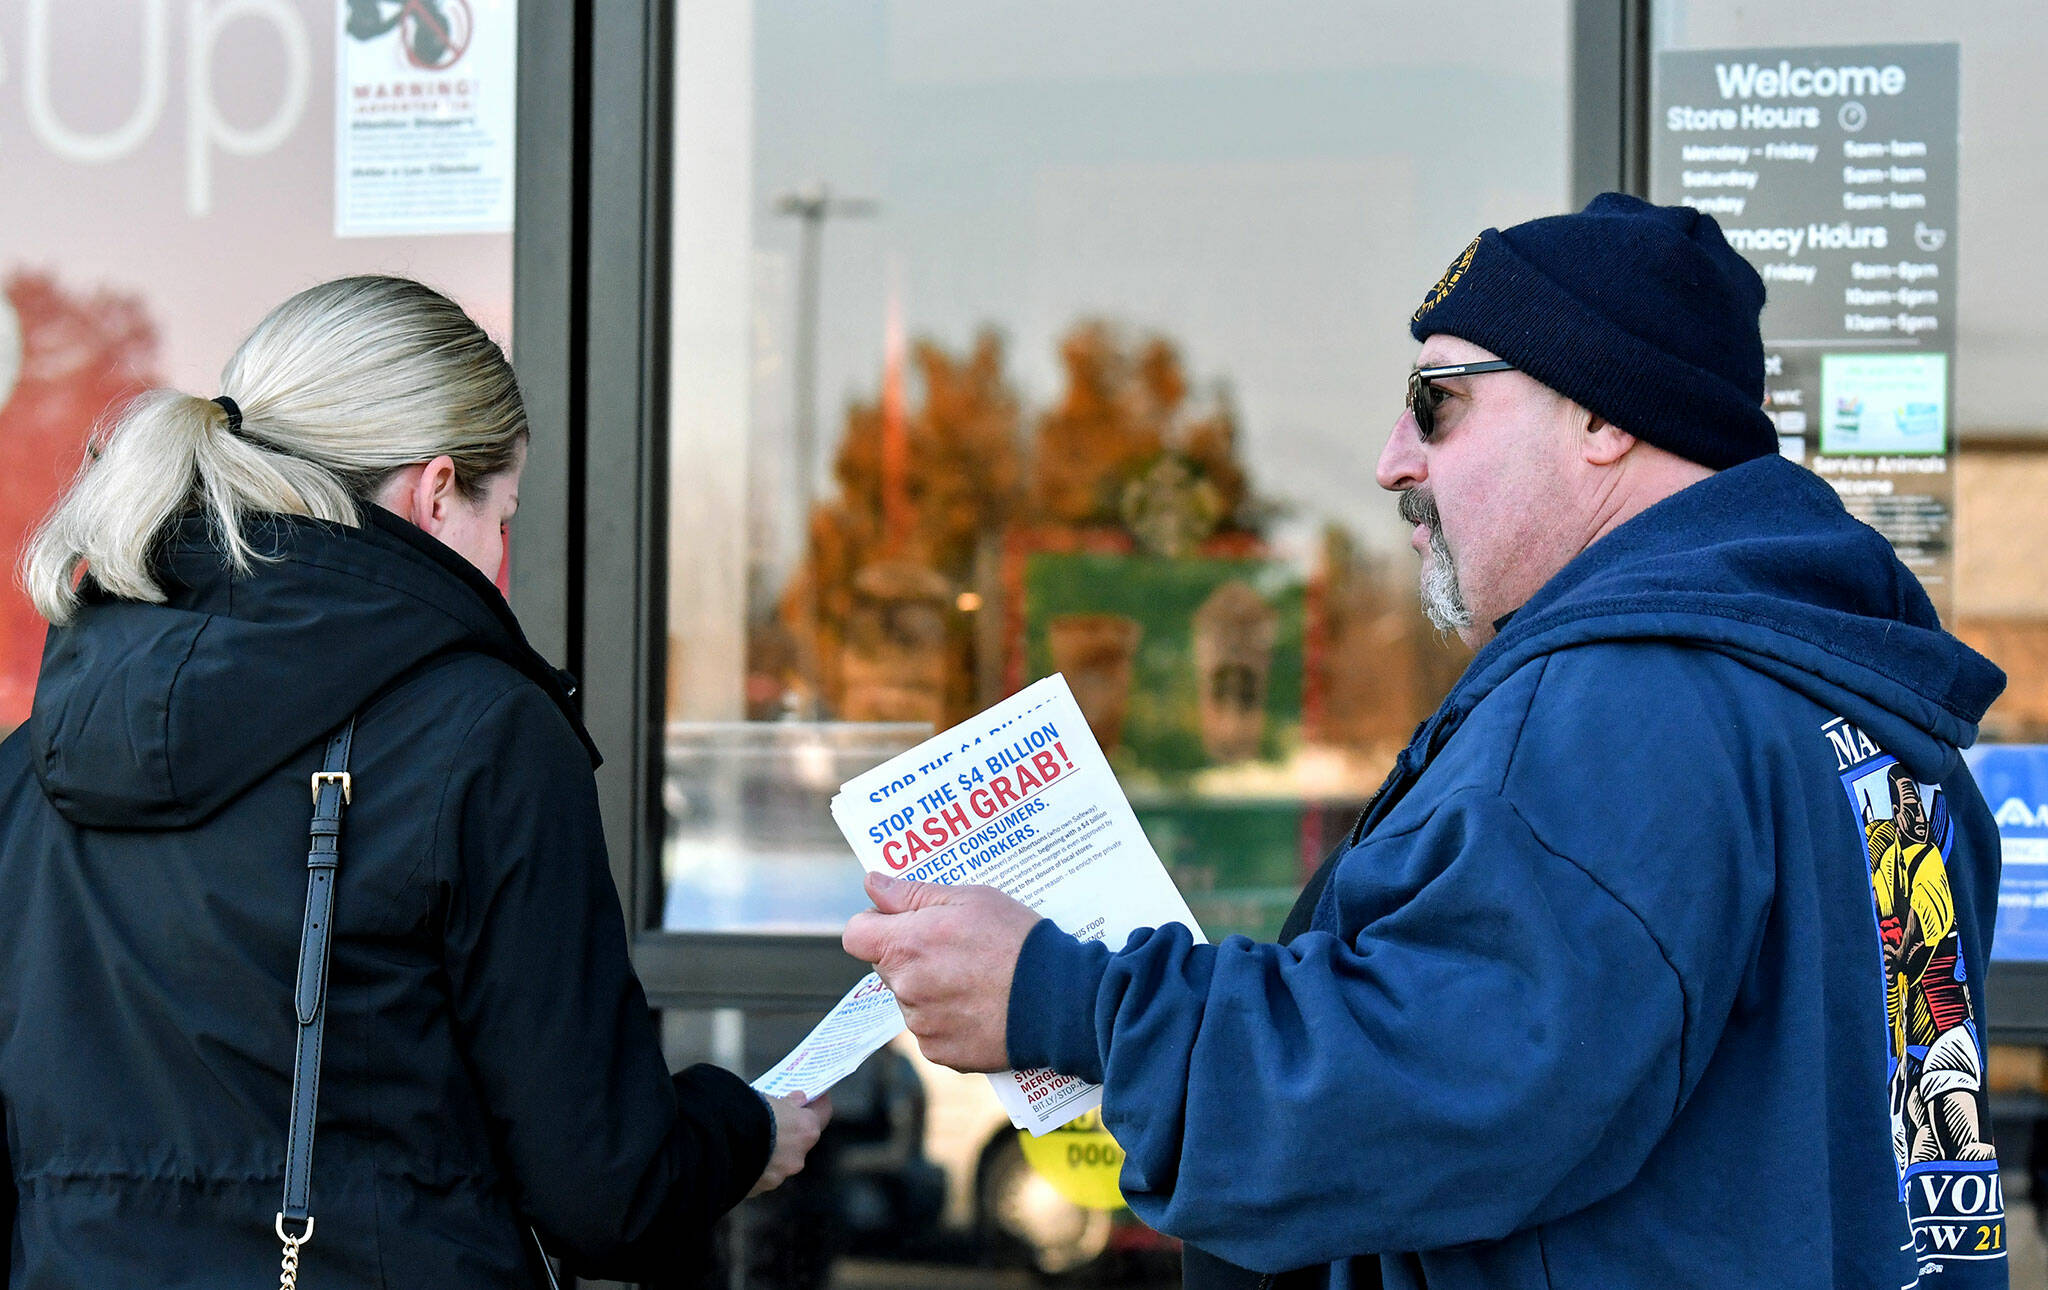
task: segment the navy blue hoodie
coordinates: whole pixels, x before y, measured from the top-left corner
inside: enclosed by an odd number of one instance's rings
[[[1504,1288],[1562,1286],[1982,1287],[2006,1285],[2004,1217],[1983,1085],[1983,990],[2000,857],[1994,824],[1958,753],[2004,682],[1998,669],[1942,631],[1924,593],[1881,536],[1847,515],[1824,481],[1774,456],[1730,469],[1664,500],[1594,544],[1520,609],[1419,732],[1316,895],[1309,929],[1285,943],[1194,944],[1180,927],[1140,932],[1116,955],[1039,924],[1017,967],[1008,1022],[1011,1059],[1105,1081],[1105,1121],[1128,1152],[1122,1184],[1141,1218],[1228,1262],[1299,1285]]]

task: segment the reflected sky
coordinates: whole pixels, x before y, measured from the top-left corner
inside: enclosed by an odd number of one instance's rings
[[[908,331],[962,349],[978,326],[994,323],[1010,340],[1010,371],[1034,411],[1059,392],[1056,338],[1081,317],[1101,316],[1178,341],[1195,384],[1229,381],[1258,488],[1295,506],[1281,538],[1299,538],[1332,517],[1392,551],[1406,534],[1372,481],[1372,460],[1395,413],[1412,348],[1405,321],[1424,290],[1478,228],[1560,209],[1565,201],[1565,5],[1488,0],[1443,16],[1406,5],[1300,0],[1283,7],[1159,0],[959,5],[920,0],[822,5],[758,0],[753,9],[754,423],[756,497],[786,498],[797,222],[772,213],[776,195],[819,184],[880,203],[876,216],[831,222],[825,235],[818,387],[821,477],[849,398],[872,398],[879,384],[887,294],[895,283]]]

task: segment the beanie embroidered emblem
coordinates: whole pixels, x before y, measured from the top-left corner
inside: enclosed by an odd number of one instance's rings
[[[1419,341],[1444,333],[1477,344],[1620,430],[1682,457],[1718,469],[1778,451],[1776,427],[1764,410],[1764,356],[1759,321],[1766,294],[1758,272],[1728,244],[1714,218],[1688,206],[1660,207],[1630,195],[1600,194],[1581,211],[1483,231],[1446,271],[1411,319],[1410,332]]]
[[[1428,311],[1444,299],[1463,277],[1471,264],[1481,240],[1481,235],[1475,237],[1445,271],[1412,316],[1411,322],[1417,321]]]

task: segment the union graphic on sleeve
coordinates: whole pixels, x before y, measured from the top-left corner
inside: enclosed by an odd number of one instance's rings
[[[1825,727],[1861,831],[1885,996],[1887,1083],[1892,1146],[1923,1277],[1954,1261],[2002,1259],[2005,1253],[2005,1216],[1986,1099],[1982,1040],[1976,1023],[1946,859],[1956,831],[1940,787],[1916,781],[1905,767],[1845,720]]]

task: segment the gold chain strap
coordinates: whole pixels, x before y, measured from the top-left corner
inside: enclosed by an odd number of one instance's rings
[[[310,1241],[313,1234],[314,1220],[308,1215],[304,1232],[296,1236],[285,1233],[285,1216],[279,1212],[275,1224],[275,1231],[282,1244],[280,1290],[297,1290],[297,1281],[299,1266],[299,1248]]]

